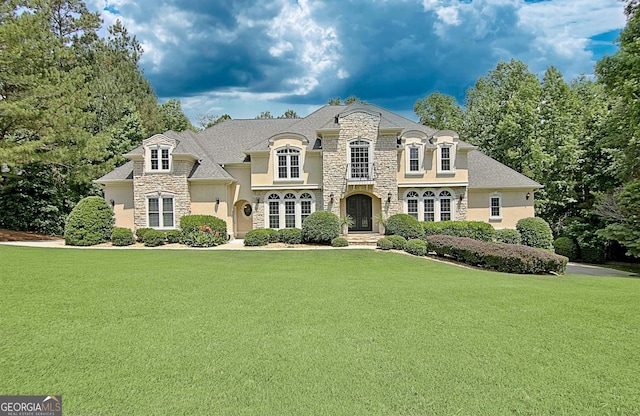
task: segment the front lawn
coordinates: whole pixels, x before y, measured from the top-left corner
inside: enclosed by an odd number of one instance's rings
[[[46,249],[1,246],[0,251],[0,395],[62,394],[64,415],[256,414],[275,415],[431,414],[446,415],[557,414],[572,415],[640,414],[640,279],[621,278],[526,276],[471,270],[396,253],[366,250],[266,251],[114,250]]]

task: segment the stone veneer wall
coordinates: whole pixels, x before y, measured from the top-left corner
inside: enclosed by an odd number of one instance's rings
[[[134,191],[134,219],[135,229],[147,227],[147,195],[159,192],[164,195],[173,195],[174,199],[174,208],[175,226],[179,226],[179,221],[182,216],[190,214],[191,210],[191,200],[187,178],[193,167],[193,162],[173,160],[173,172],[169,173],[148,173],[144,171],[144,161],[135,161],[133,172],[134,177],[133,181]]]
[[[385,215],[391,215],[398,212],[401,206],[398,200],[397,175],[397,160],[396,137],[392,135],[379,136],[380,115],[357,111],[339,118],[340,131],[338,136],[324,136],[323,141],[323,206],[317,205],[317,209],[327,209],[340,216],[340,201],[347,195],[347,165],[349,161],[349,151],[347,143],[351,139],[362,138],[370,140],[372,144],[372,157],[375,168],[375,182],[372,189],[372,193],[385,201],[390,191],[392,195],[392,200]],[[330,204],[330,194],[334,194],[335,203]]]
[[[288,191],[279,189],[272,191],[253,191],[253,199],[251,202],[253,209],[252,220],[253,218],[253,229],[262,228],[266,228],[265,223],[265,209],[266,196],[272,192],[277,192],[281,194],[285,193]],[[315,199],[315,211],[323,210],[322,203],[322,192],[317,190],[295,190],[294,193],[298,194],[304,192],[310,193]],[[260,202],[256,205],[255,197],[260,197]]]
[[[456,213],[455,220],[458,221],[465,221],[467,217],[468,205],[468,196],[466,187],[454,187],[450,188],[455,192],[456,196],[455,205],[456,209]],[[463,200],[460,203],[459,195],[462,193],[464,196]]]

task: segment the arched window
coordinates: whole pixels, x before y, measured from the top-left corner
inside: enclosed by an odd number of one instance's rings
[[[440,217],[440,221],[448,221],[452,219],[452,194],[448,191],[444,190],[439,193]]]
[[[305,192],[300,195],[300,208],[301,226],[304,221],[312,212],[312,206],[313,198],[310,193]]]
[[[296,179],[300,178],[300,152],[298,149],[290,148],[287,148],[276,151],[277,159],[277,179]]]
[[[424,221],[435,221],[435,193],[431,191],[426,191],[423,195]]]
[[[370,152],[370,144],[367,140],[358,139],[349,143],[349,167],[348,171],[349,175],[349,179],[356,180],[373,180],[373,174]]]
[[[278,229],[280,228],[280,196],[276,194],[270,194],[268,197],[268,208],[269,228]]]
[[[296,228],[296,195],[292,193],[288,193],[284,195],[284,220],[285,228]]]
[[[406,197],[407,209],[407,213],[417,219],[419,219],[418,212],[418,200],[419,196],[417,192],[413,191],[411,191],[407,193]]]

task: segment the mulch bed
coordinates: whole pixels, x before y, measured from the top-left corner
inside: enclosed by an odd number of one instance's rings
[[[0,242],[11,241],[27,241],[50,240],[55,240],[61,238],[58,237],[47,235],[28,232],[10,230],[0,229]]]

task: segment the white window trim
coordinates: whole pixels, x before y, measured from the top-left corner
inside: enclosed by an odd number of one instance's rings
[[[442,143],[437,145],[437,166],[436,166],[438,174],[451,174],[455,173],[456,153],[456,145],[453,143]],[[448,148],[449,150],[450,170],[442,170],[442,149]]]
[[[177,229],[176,220],[176,210],[175,195],[166,193],[154,194],[150,194],[145,196],[146,212],[146,224],[147,228],[151,228],[161,230],[168,230]],[[150,225],[149,218],[149,205],[150,199],[158,199],[159,209],[159,226],[155,227]],[[172,218],[173,226],[165,227],[164,224],[163,200],[166,198],[172,198]]]
[[[304,182],[303,161],[303,154],[302,149],[294,146],[287,145],[285,146],[274,149],[274,182]],[[291,178],[291,157],[292,153],[286,153],[287,162],[286,166],[287,172],[287,178],[279,178],[279,155],[278,153],[283,150],[292,150],[297,152],[298,158],[298,178]]]
[[[403,195],[404,213],[409,215],[408,205],[409,193],[413,192],[417,192],[418,196],[418,220],[422,222],[425,221],[425,216],[424,201],[429,198],[424,197],[424,193],[428,191],[434,192],[435,196],[431,197],[434,201],[434,222],[441,222],[441,200],[440,193],[447,190],[451,195],[450,199],[451,201],[450,210],[452,222],[456,220],[457,212],[456,208],[457,194],[449,188],[423,188],[419,189],[415,188],[411,188],[406,190]]]
[[[489,219],[497,221],[502,220],[503,205],[502,204],[502,195],[499,193],[495,192],[489,195]],[[495,216],[492,213],[492,202],[493,198],[498,199],[499,203],[498,207],[499,209],[499,215]]]
[[[269,196],[273,194],[277,195],[281,198],[278,199],[279,205],[279,228],[274,228],[278,230],[286,228],[285,205],[284,195],[291,194],[295,195],[295,228],[302,229],[302,201],[301,196],[304,194],[309,194],[312,199],[305,199],[311,202],[311,213],[316,212],[316,199],[315,194],[306,190],[301,191],[285,190],[284,191],[272,192],[267,192],[264,200],[265,220],[264,224],[265,228],[270,228],[269,202],[275,200],[269,200]],[[287,199],[286,201],[291,201],[291,199]]]
[[[412,175],[417,175],[421,176],[425,173],[424,164],[424,146],[421,144],[415,143],[411,143],[406,145],[405,150],[405,174],[409,176]],[[413,171],[410,169],[411,165],[411,149],[417,149],[418,153],[418,170]]]
[[[347,162],[349,167],[353,165],[351,148],[352,144],[358,141],[362,141],[368,143],[367,149],[369,154],[367,155],[368,161],[368,172],[371,177],[370,179],[372,180],[374,175],[373,168],[373,141],[369,139],[361,137],[357,137],[352,139],[347,142]],[[352,179],[351,175],[351,171],[347,171],[347,178]],[[353,178],[359,180],[361,178]]]
[[[145,173],[168,173],[172,171],[173,165],[173,159],[172,155],[174,147],[169,145],[157,144],[152,144],[145,146]],[[168,150],[169,157],[168,159],[169,165],[168,169],[162,169],[162,150]],[[158,154],[158,169],[152,169],[152,160],[151,158],[152,150],[157,150]]]

